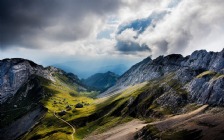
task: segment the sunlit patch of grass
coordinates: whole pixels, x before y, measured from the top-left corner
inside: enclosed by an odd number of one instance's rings
[[[22,138],[23,140],[34,139],[45,139],[43,138],[51,137],[51,135],[59,133],[62,135],[62,132],[65,135],[71,134],[72,132],[71,128],[66,124],[56,118],[53,114],[53,112],[49,112],[51,111],[47,112],[43,119],[42,119],[38,125],[34,128],[26,135]]]
[[[86,91],[82,91],[78,93],[80,94],[79,95],[88,97],[93,98],[95,99],[97,95],[99,95],[100,92],[98,91],[92,91],[88,92]]]
[[[61,75],[55,74],[54,78],[55,82],[48,81],[42,78],[40,78],[42,86],[44,90],[44,95],[41,101],[42,105],[46,108],[48,109],[48,111],[37,126],[36,126],[28,133],[22,139],[26,140],[27,139],[71,139],[71,136],[72,130],[70,126],[58,119],[54,116],[54,112],[59,112],[66,109],[67,105],[71,107],[71,109],[66,111],[66,113],[62,118],[67,121],[77,118],[85,114],[86,115],[91,114],[90,112],[96,111],[95,110],[94,99],[86,96],[81,93],[78,90],[78,85],[73,85],[68,82],[66,78]],[[84,107],[79,109],[74,107],[77,103],[81,103],[85,106]],[[89,95],[94,94],[92,91]],[[88,94],[87,92],[84,94]]]
[[[58,133],[53,133],[53,134],[42,139],[45,140],[50,140],[48,139],[57,140],[72,140],[70,135],[60,132],[56,132]]]
[[[213,80],[217,80],[223,78],[224,78],[224,74],[217,73],[212,79]]]
[[[219,78],[224,78],[224,74],[218,73],[219,72],[210,71],[206,71],[202,73],[197,76],[196,78],[202,78],[207,76],[211,76],[213,78],[211,80],[215,81],[216,80],[221,79]]]
[[[138,91],[147,84],[145,83],[133,86],[131,86],[120,94],[109,97],[102,99],[98,99],[94,98],[98,93],[94,92],[78,91],[78,87],[76,85],[72,85],[67,81],[66,77],[60,76],[55,73],[55,83],[43,81],[42,84],[46,96],[40,101],[48,110],[45,116],[38,125],[29,132],[23,139],[36,139],[34,138],[43,139],[70,139],[70,135],[72,131],[71,127],[56,118],[53,114],[56,110],[56,113],[66,109],[65,115],[60,117],[76,127],[76,133],[74,135],[76,139],[81,139],[92,132],[96,133],[100,133],[109,129],[110,128],[122,123],[132,120],[132,118],[127,116],[120,116],[115,113],[121,108],[122,110],[124,105],[125,106],[130,98],[135,98],[143,91]],[[87,118],[86,125],[77,128],[75,121],[83,118],[85,122]],[[79,103],[83,104],[83,108],[75,108],[75,105]],[[88,119],[91,115],[95,116],[94,120],[89,121]],[[69,110],[66,110],[67,106],[72,108]]]
[[[206,71],[202,73],[197,76],[196,78],[202,78],[206,76],[213,76],[217,73],[213,71]]]
[[[202,105],[203,104],[190,103],[188,104],[182,108],[182,111],[186,113],[189,112],[193,111],[201,107]]]
[[[94,121],[87,123],[87,125],[83,127],[78,128],[76,133],[75,134],[76,139],[81,139],[85,137],[87,135],[93,132],[94,134],[101,133],[119,124],[127,122],[132,120],[134,118],[124,115],[124,116],[121,114],[116,114],[118,113],[122,113],[120,109],[120,108],[125,110],[125,106],[126,106],[129,99],[137,97],[137,95],[141,93],[140,89],[144,87],[147,84],[145,83],[137,85],[133,86],[132,86],[127,89],[120,94],[119,94],[112,96],[109,97],[96,99],[94,103],[96,105],[94,109],[89,115],[92,113],[96,113],[99,112],[99,114],[103,114],[103,116],[99,116],[99,118]],[[78,115],[80,116],[76,118],[80,118],[84,116],[85,115]],[[80,111],[79,114],[82,114]],[[81,111],[82,109],[78,110]]]

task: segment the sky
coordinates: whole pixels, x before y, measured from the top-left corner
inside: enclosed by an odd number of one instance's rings
[[[221,51],[224,47],[224,0],[126,0],[16,0],[0,0],[0,59],[18,57],[28,59],[45,66],[49,65],[62,64],[72,65],[72,67],[81,67],[90,71],[103,66],[124,64],[129,67],[148,56],[155,58],[161,55],[165,55],[173,53],[181,54],[185,56],[191,54],[194,50],[205,49],[208,51]]]

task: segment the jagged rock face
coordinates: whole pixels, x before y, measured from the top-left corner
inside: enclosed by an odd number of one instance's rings
[[[198,70],[200,69],[207,70],[219,71],[224,68],[224,48],[222,51],[218,53],[212,52],[208,52],[204,50],[197,51],[193,52],[190,56],[188,56],[189,58],[182,62],[181,65],[182,66],[186,67],[190,67],[191,69]]]
[[[200,103],[204,104],[207,103],[213,105],[224,105],[224,77],[222,76],[219,78],[196,78],[191,81],[186,87],[189,92],[189,97],[190,95],[191,100],[198,102],[196,103]]]
[[[101,97],[107,95],[113,94],[114,92],[124,88],[128,86],[160,78],[165,76],[169,74],[173,74],[173,77],[170,79],[174,79],[178,81],[188,93],[188,97],[189,101],[194,102],[205,104],[220,105],[224,105],[224,78],[223,74],[224,66],[224,49],[220,52],[208,52],[204,50],[196,51],[189,56],[184,57],[180,55],[175,54],[166,56],[165,57],[161,56],[153,60],[150,58],[145,59],[141,62],[135,65],[122,75],[115,85],[99,96]],[[170,92],[170,89],[168,89],[163,92],[169,92],[169,94],[165,94],[160,98],[159,102],[164,105],[163,101],[177,102],[181,99],[177,96],[176,97],[174,92]],[[212,71],[219,75],[219,78],[215,77],[208,78],[204,77],[198,78],[196,76],[205,71]],[[159,84],[163,84],[162,82]]]
[[[52,78],[49,71],[41,66],[34,63],[30,61],[22,59],[5,59],[1,61],[0,62],[0,104],[1,104],[9,98],[7,97],[13,96],[17,91],[29,78],[32,74],[38,75],[47,79],[52,79]]]
[[[137,64],[132,67],[125,73],[120,77],[115,86],[114,86],[100,96],[106,95],[130,85],[134,85],[138,83],[140,83],[151,80],[157,78],[158,78],[168,73],[178,70],[180,67],[180,62],[184,60],[184,59],[181,55],[173,54],[174,55],[169,55],[165,57],[161,56],[153,60],[149,57],[145,59],[141,62]]]
[[[0,139],[5,140],[13,140],[17,139],[17,138],[25,133],[31,128],[35,126],[38,121],[42,118],[47,111],[48,110],[44,108],[40,106],[41,107],[37,107],[36,109],[29,112],[25,115],[15,121],[8,126],[0,130]]]

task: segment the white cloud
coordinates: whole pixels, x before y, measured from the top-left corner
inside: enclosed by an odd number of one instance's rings
[[[137,31],[133,31],[135,30],[128,28],[130,29],[127,29],[120,34],[119,33],[116,37],[117,40],[122,41],[128,41],[126,42],[130,41],[135,42],[135,38],[137,35],[138,34]]]
[[[141,35],[138,40],[141,43],[146,43],[152,50],[152,54],[154,57],[163,54],[177,53],[188,54],[193,51],[197,49],[203,49],[219,51],[224,47],[219,45],[224,43],[224,37],[223,39],[224,31],[224,11],[222,10],[224,6],[224,1],[218,0],[211,1],[197,0],[198,1],[192,0],[184,0],[175,8],[173,8],[171,14],[167,15],[165,19],[161,22],[156,25],[155,29],[150,28]],[[208,44],[212,46],[208,47]]]
[[[97,7],[92,8],[90,3],[76,0],[82,6],[77,6],[73,7],[74,3],[56,7],[51,10],[46,10],[44,5],[42,10],[37,16],[31,12],[28,15],[26,10],[22,11],[27,14],[24,17],[13,12],[17,17],[21,17],[21,19],[17,19],[19,24],[7,31],[12,32],[13,36],[18,38],[9,38],[6,43],[13,43],[13,47],[8,49],[1,44],[0,48],[5,48],[1,50],[1,58],[8,57],[21,57],[30,58],[34,60],[43,61],[49,59],[48,55],[54,58],[63,58],[63,60],[73,58],[84,57],[90,61],[94,57],[111,57],[120,58],[125,57],[129,59],[142,59],[147,56],[151,55],[154,57],[161,55],[172,53],[177,53],[188,54],[197,49],[204,49],[218,51],[222,49],[224,45],[224,0],[218,0],[149,0],[123,0],[114,2],[101,0],[100,6],[98,6],[96,1],[91,2]],[[150,26],[141,34],[137,37],[137,32],[130,28],[125,30],[119,35],[116,34],[119,25],[128,23],[134,20],[148,17],[152,13],[156,11],[166,11],[171,11],[162,20],[154,23],[155,27]],[[116,47],[117,41],[128,42],[135,43],[130,45],[132,51],[128,51],[127,53],[123,53]],[[108,37],[97,38],[98,34],[108,31],[107,33]],[[142,44],[145,48],[147,44],[150,50],[135,47],[142,47]],[[49,11],[49,15],[45,17],[46,11]],[[123,46],[122,50],[128,50],[128,48]],[[65,2],[58,1],[61,5]],[[28,22],[22,22],[22,18]],[[40,53],[42,58],[38,59]],[[19,28],[14,31],[14,28]],[[34,22],[37,21],[38,25]]]

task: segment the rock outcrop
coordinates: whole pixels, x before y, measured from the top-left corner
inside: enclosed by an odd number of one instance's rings
[[[0,129],[0,139],[5,140],[13,140],[26,133],[31,128],[35,126],[47,111],[48,110],[44,108],[40,106],[41,107],[38,107],[34,110],[28,113],[11,124],[3,129]]]
[[[15,58],[11,59],[4,59],[0,61],[0,104],[4,103],[8,98],[13,96],[18,90],[21,86],[25,84],[32,75],[36,75],[52,81],[53,83],[55,80],[52,75],[55,72],[66,76],[70,82],[79,86],[81,90],[85,90],[85,87],[77,76],[71,73],[67,73],[60,69],[50,66],[45,68],[42,66],[35,63],[31,61],[19,58]]]
[[[102,93],[99,97],[107,96],[118,92],[117,91],[124,89],[131,85],[133,85],[147,81],[151,82],[150,81],[161,78],[165,77],[168,75],[172,75],[169,80],[176,80],[179,85],[180,83],[183,89],[187,91],[188,101],[200,103],[205,104],[207,103],[213,105],[224,105],[224,73],[223,75],[224,67],[224,49],[220,52],[208,52],[204,50],[196,51],[191,54],[191,55],[184,57],[178,54],[173,54],[166,56],[160,56],[153,60],[149,57],[145,59],[139,63],[133,66],[125,73],[120,77],[115,85],[107,90],[106,92]],[[173,103],[173,100],[179,100],[170,90],[170,88],[166,88],[164,92],[165,94],[166,92],[170,93],[163,97],[164,99],[169,100]],[[165,84],[163,83],[165,82],[157,80],[161,86]],[[207,77],[206,74],[210,75],[211,72],[213,74],[209,77]],[[205,76],[198,76],[199,74],[203,75],[204,72]]]
[[[52,80],[52,78],[49,70],[44,68],[43,66],[35,64],[34,62],[28,60],[16,58],[12,59],[5,59],[0,61],[0,104],[1,104],[6,101],[9,97],[13,96],[22,85],[28,80],[30,76],[34,74],[45,78],[48,79]]]

